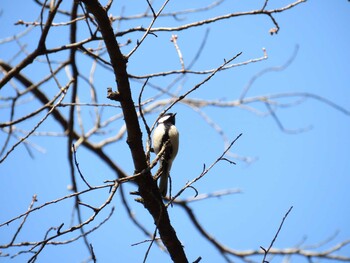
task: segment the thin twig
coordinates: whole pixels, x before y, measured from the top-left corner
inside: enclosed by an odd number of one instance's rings
[[[137,50],[148,35],[152,33],[153,34],[154,34],[152,31],[152,27],[155,22],[160,14],[161,14],[165,7],[168,3],[171,0],[166,0],[161,7],[157,13],[155,15],[153,8],[151,9],[153,13],[153,18],[151,22],[146,31],[140,40],[138,40],[137,44],[126,56],[127,59],[129,59],[132,54]]]
[[[167,205],[168,206],[182,194],[186,189],[190,187],[196,182],[206,175],[219,161],[221,161],[224,156],[236,142],[242,135],[242,133],[236,137],[224,151],[209,167],[210,168],[205,169],[205,166],[201,174],[189,182],[173,197],[172,198]]]
[[[186,98],[189,94],[193,92],[199,88],[204,84],[210,80],[216,73],[220,71],[228,64],[232,61],[234,60],[242,54],[242,52],[240,52],[228,60],[227,61],[225,60],[223,64],[217,68],[207,77],[204,80],[197,84],[191,89],[180,96],[171,103],[163,112],[164,113],[168,111],[171,108],[178,102]]]
[[[23,219],[20,225],[17,229],[17,230],[9,244],[9,246],[12,246],[15,241],[16,238],[21,230],[29,215],[29,213],[27,213],[23,218]],[[28,208],[28,212],[29,211],[33,208],[34,204],[37,200],[37,195],[33,195],[32,200]]]
[[[33,128],[28,134],[19,141],[12,146],[11,148],[4,156],[0,161],[1,164],[15,148],[24,141],[40,126],[55,109],[63,100],[66,94],[66,90],[67,90],[71,83],[71,80],[65,87],[61,89],[59,93],[61,94],[63,93],[62,97],[59,100],[49,111]]]
[[[274,244],[274,243],[276,240],[280,232],[280,230],[281,230],[285,220],[293,208],[293,206],[292,205],[284,216],[280,225],[279,226],[279,227],[276,233],[267,250],[262,247],[261,248],[264,252],[264,256],[262,262],[265,263],[269,263],[266,261],[266,257],[270,250]]]
[[[171,42],[173,43],[177,53],[180,61],[182,71],[183,70],[185,70],[185,67],[183,58],[182,53],[179,47],[177,42],[178,36],[173,34],[171,37]]]
[[[72,146],[74,161],[75,165],[81,178],[87,186],[91,189],[93,188],[87,181],[83,175],[80,169],[79,164],[76,157],[76,151],[75,146],[73,143]]]
[[[151,248],[156,238],[156,234],[158,229],[158,227],[156,227],[153,234],[153,237],[148,247],[144,257],[143,263],[145,263],[149,254]]]
[[[148,82],[149,78],[147,78],[142,87],[139,95],[138,100],[139,113],[143,122],[145,128],[147,133],[147,144],[148,148],[146,154],[147,161],[149,161],[150,155],[150,148],[149,150],[151,143],[151,131],[144,116],[144,111],[143,113],[142,105],[141,100],[142,102],[142,96],[144,89],[146,86]]]

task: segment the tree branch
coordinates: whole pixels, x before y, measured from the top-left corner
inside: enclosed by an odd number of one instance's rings
[[[133,160],[136,173],[145,170],[147,166],[146,156],[143,147],[141,130],[139,125],[138,118],[131,95],[130,86],[126,66],[127,61],[120,50],[112,28],[106,11],[97,0],[82,0],[88,11],[92,13],[96,19],[98,24],[106,46],[111,62],[115,76],[119,94],[128,136],[127,140]],[[163,203],[156,183],[151,176],[150,171],[142,176],[137,177],[136,181],[139,187],[139,192],[144,201],[144,205],[151,214],[159,231],[161,237],[164,244],[167,248],[174,262],[188,262],[181,243],[177,237],[175,231],[171,225],[167,211]]]

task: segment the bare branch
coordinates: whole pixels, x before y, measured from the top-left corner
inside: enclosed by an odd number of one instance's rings
[[[265,254],[264,255],[262,262],[264,263],[268,262],[266,260],[266,256],[267,256],[270,250],[274,244],[274,243],[276,240],[279,234],[280,230],[281,230],[285,220],[293,208],[293,206],[291,206],[283,218],[281,223],[275,235],[268,248],[269,249],[263,249],[265,248],[261,247],[263,250]]]
[[[141,39],[139,40],[138,41],[137,45],[132,49],[126,57],[128,59],[140,46],[145,39],[149,34],[153,33],[152,31],[152,27],[155,22],[160,14],[161,14],[163,10],[166,6],[168,4],[169,0],[165,0],[163,4],[159,10],[155,15],[155,13],[152,7],[151,8],[151,9],[153,13],[153,18],[151,22]],[[150,3],[149,5],[151,6]]]
[[[90,184],[87,182],[85,178],[81,172],[79,167],[79,163],[77,161],[76,154],[76,150],[74,144],[72,145],[74,160],[74,162],[77,169],[81,178],[84,182],[90,189],[92,188]]]
[[[174,70],[163,72],[155,73],[144,75],[142,75],[138,76],[129,74],[129,77],[137,79],[141,79],[157,77],[162,77],[170,75],[179,74],[190,74],[205,75],[212,74],[217,71],[217,67],[213,69],[204,70],[200,71],[196,71],[188,69]],[[247,64],[259,62],[267,59],[267,56],[265,48],[263,57],[252,59],[246,61],[233,64],[225,63],[225,67],[224,65],[220,70],[225,70],[230,69],[236,67],[247,65]],[[241,53],[238,53],[233,59],[233,61],[237,57],[241,55]]]
[[[46,115],[38,122],[28,134],[19,141],[12,146],[11,148],[4,156],[0,161],[1,164],[15,148],[24,141],[40,126],[55,109],[63,100],[66,94],[66,90],[67,90],[71,83],[70,81],[61,91],[60,89],[59,95],[62,95],[58,102],[54,105]]]
[[[16,239],[16,238],[21,230],[29,215],[29,213],[27,213],[23,218],[21,223],[13,237],[11,241],[9,242],[9,246],[12,246],[14,243]],[[32,199],[31,203],[28,208],[28,212],[29,211],[33,208],[34,204],[37,200],[37,195],[34,195]]]
[[[167,205],[168,206],[182,194],[186,189],[190,187],[196,182],[206,175],[224,156],[230,149],[235,143],[242,135],[243,134],[239,134],[231,143],[225,150],[207,169],[203,169],[203,172],[198,176],[191,181],[187,183],[186,184],[175,196],[171,198],[171,199]]]
[[[176,32],[188,29],[205,25],[217,22],[222,20],[229,19],[235,17],[245,16],[252,15],[265,15],[269,16],[272,20],[276,27],[276,22],[273,17],[272,14],[283,12],[292,8],[308,0],[298,0],[293,3],[281,8],[270,10],[264,10],[260,9],[251,11],[235,13],[232,13],[225,15],[220,16],[199,21],[180,26],[176,27],[161,27],[149,29],[151,28],[146,28],[140,27],[132,28],[122,32],[118,32],[115,36],[122,36],[129,33],[138,31],[155,33],[156,32]]]
[[[181,65],[181,69],[184,70],[185,70],[185,67],[182,54],[180,49],[177,43],[178,36],[176,35],[172,35],[171,40],[172,43],[174,43],[174,46],[177,52]]]
[[[4,138],[0,153],[2,165],[10,162],[9,156],[18,151],[26,151],[34,159],[37,150],[45,152],[46,141],[34,136],[50,136],[49,140],[64,139],[65,152],[55,152],[61,163],[62,155],[68,158],[69,171],[67,175],[71,183],[65,191],[71,191],[53,199],[42,196],[45,201],[38,205],[34,194],[30,205],[24,204],[23,212],[11,215],[0,227],[4,231],[11,231],[8,242],[0,245],[0,257],[14,257],[25,255],[28,262],[35,262],[48,247],[71,244],[80,239],[89,252],[86,261],[98,262],[96,238],[89,234],[100,229],[114,215],[115,207],[107,208],[112,202],[118,201],[125,209],[128,220],[146,239],[132,245],[147,244],[147,249],[142,256],[144,261],[152,261],[150,250],[156,246],[161,250],[167,250],[173,262],[189,262],[186,256],[189,246],[183,246],[177,233],[184,233],[171,224],[172,213],[169,207],[180,206],[188,216],[188,220],[206,241],[217,250],[225,262],[255,262],[257,258],[267,262],[268,257],[302,258],[311,262],[318,260],[350,261],[345,251],[350,246],[350,240],[340,241],[330,238],[312,245],[305,245],[305,239],[290,248],[276,248],[275,244],[285,220],[291,210],[286,213],[268,248],[239,250],[226,246],[204,227],[191,204],[242,192],[237,188],[203,193],[196,188],[195,182],[206,179],[206,175],[220,162],[225,165],[236,164],[236,159],[250,164],[255,159],[233,152],[233,146],[242,134],[232,140],[228,139],[226,123],[222,123],[211,111],[243,109],[256,115],[270,117],[283,132],[300,132],[304,129],[293,130],[286,128],[289,124],[280,113],[281,109],[289,109],[311,99],[350,117],[350,110],[325,97],[307,92],[284,92],[249,95],[257,79],[267,73],[281,71],[288,67],[296,56],[298,47],[286,62],[279,66],[268,67],[254,75],[239,94],[235,82],[229,91],[218,88],[213,92],[214,97],[200,97],[198,90],[220,76],[218,72],[265,61],[269,58],[267,52],[263,47],[261,56],[252,56],[240,61],[240,54],[230,49],[228,54],[237,54],[220,64],[193,68],[206,55],[210,30],[218,30],[215,25],[238,18],[261,17],[271,23],[270,34],[277,34],[282,27],[277,15],[298,6],[307,0],[293,0],[280,8],[270,8],[272,1],[262,0],[256,8],[241,12],[227,9],[217,10],[217,14],[207,12],[228,1],[213,0],[207,5],[190,3],[193,7],[179,10],[174,1],[171,6],[169,0],[157,1],[151,0],[141,1],[141,13],[133,14],[127,5],[120,10],[113,0],[106,0],[103,7],[98,0],[72,1],[70,9],[59,0],[33,0],[40,8],[36,10],[38,18],[32,21],[26,21],[21,17],[14,17],[18,29],[26,27],[24,31],[0,40],[9,53],[5,61],[0,60],[1,73],[0,88],[5,87],[0,99],[0,108],[3,113],[0,126]],[[151,160],[151,134],[156,122],[150,125],[150,121],[176,106],[198,113],[205,124],[221,137],[224,149],[189,182],[182,182],[183,186],[173,197],[162,199],[156,181],[159,175],[154,169],[169,140],[157,155]],[[149,36],[170,36],[180,64],[161,69],[152,63],[158,47],[153,45],[149,50],[146,41]],[[83,173],[84,168],[78,162],[77,150],[81,146],[89,150],[89,161],[96,157],[99,165],[110,169],[88,172],[97,173],[95,178],[105,183],[95,186]],[[40,218],[50,209],[64,207],[67,202],[71,204],[68,210],[61,210],[57,219],[37,229],[39,240],[32,240],[33,233],[24,232],[30,221]],[[186,36],[194,30],[203,30],[203,37],[196,42]],[[107,103],[99,96],[109,87],[107,95],[114,103]],[[136,215],[137,208],[144,212],[144,207],[152,220]],[[201,262],[202,255],[196,255],[192,262]],[[189,197],[182,197],[185,189],[191,189]],[[129,194],[129,185],[138,189]],[[124,172],[117,162],[126,167],[128,173]],[[129,147],[129,154],[125,150],[124,139]],[[16,192],[12,191],[7,197],[12,199]],[[188,38],[192,41],[190,46],[184,42]],[[177,35],[180,31],[185,32],[179,39]],[[182,178],[170,177],[171,182]],[[118,190],[121,198],[114,199]],[[147,135],[147,141],[145,146],[143,140]],[[193,97],[195,90],[198,97]]]
[[[6,74],[3,79],[0,80],[0,90],[4,85],[24,68],[34,61],[33,60],[37,57],[43,54],[44,54],[46,49],[45,42],[49,31],[53,20],[60,5],[62,1],[63,0],[58,0],[56,5],[50,12],[49,16],[43,29],[42,28],[42,33],[37,46],[36,50],[29,55],[19,64]]]

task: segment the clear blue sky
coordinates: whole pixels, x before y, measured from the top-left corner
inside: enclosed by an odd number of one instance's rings
[[[333,240],[318,250],[325,249],[350,238],[350,191],[350,117],[319,101],[310,98],[295,107],[281,108],[276,113],[286,129],[312,128],[305,132],[294,134],[282,132],[271,116],[262,117],[242,108],[206,108],[202,110],[223,129],[230,140],[241,134],[243,135],[232,148],[232,153],[257,159],[250,164],[237,160],[235,166],[222,161],[203,179],[194,185],[201,194],[229,188],[238,188],[244,193],[193,203],[191,207],[207,231],[226,246],[240,250],[268,247],[284,215],[290,207],[294,207],[287,219],[275,244],[277,248],[294,247],[306,238],[302,246],[318,244],[338,232]],[[176,33],[187,66],[200,46],[206,30],[210,29],[208,42],[193,69],[202,70],[215,67],[239,52],[244,52],[235,62],[241,62],[263,56],[262,48],[267,48],[268,60],[221,72],[189,97],[228,100],[236,100],[252,77],[266,68],[283,65],[292,55],[297,45],[298,52],[291,65],[282,71],[266,73],[256,80],[246,96],[250,97],[288,92],[306,92],[316,94],[350,110],[350,48],[350,2],[343,0],[330,1],[309,1],[274,17],[281,28],[277,35],[271,36],[268,30],[274,26],[267,16],[234,18],[202,27]],[[66,158],[66,138],[34,137],[28,140],[47,150],[44,154],[33,149],[35,158],[31,159],[23,146],[18,147],[0,167],[0,202],[1,206],[0,223],[26,211],[33,194],[38,194],[38,205],[68,194],[67,187],[70,183],[69,170]],[[183,104],[177,104],[174,109],[177,113],[177,126],[181,133],[180,150],[172,169],[173,189],[177,190],[202,172],[204,162],[208,167],[224,150],[224,141],[198,114]],[[88,237],[100,262],[141,262],[148,245],[130,246],[145,239],[144,235],[130,222],[118,196],[113,200],[116,210],[111,220]],[[181,67],[170,39],[171,33],[157,33],[158,38],[150,36],[130,59],[128,67],[129,73],[139,75]],[[190,260],[202,256],[204,262],[225,262],[216,249],[200,236],[181,209],[175,206],[169,209],[171,220]],[[68,201],[30,216],[17,240],[40,240],[50,226],[69,225],[73,201]],[[2,29],[0,39],[25,29],[14,24],[17,20],[33,21],[39,14],[35,4],[29,1],[19,1],[15,7],[7,1],[0,5]],[[37,262],[81,262],[89,256],[83,242],[57,247],[49,247],[42,253]],[[115,175],[90,153],[80,147],[78,154],[80,167],[91,184],[98,185],[107,179],[113,179]],[[124,141],[108,146],[107,151],[126,172],[131,174],[133,169],[127,147]],[[210,17],[233,12],[261,8],[263,1],[250,1],[249,7],[239,1],[228,1],[210,12]],[[105,97],[105,87],[114,85],[112,74],[101,70],[95,76],[101,103],[110,103]],[[128,197],[135,215],[153,232],[153,221],[141,206]],[[182,94],[205,77],[189,75],[182,84],[174,87],[172,91]],[[129,1],[124,11],[126,15],[143,12],[146,2]],[[149,262],[168,262],[168,256],[155,247],[150,251]],[[9,242],[17,223],[0,229],[0,244]],[[19,48],[5,44],[0,47],[0,59],[6,60],[17,52]],[[102,191],[84,197],[84,201],[99,205],[108,194]],[[51,48],[68,40],[57,33],[49,37]],[[189,1],[179,8],[174,0],[164,11],[195,7]],[[49,120],[38,130],[43,131],[62,131]],[[287,5],[290,1],[269,0],[268,9]],[[28,50],[33,50],[38,31],[27,36]],[[209,14],[201,13],[194,16],[184,16],[184,23],[202,19]],[[155,26],[177,26],[179,22],[165,19],[158,22]],[[120,111],[115,108],[106,108],[103,113],[104,120]],[[173,79],[159,78],[152,83],[167,86]],[[111,8],[112,15],[120,14],[119,0]],[[36,70],[24,72],[35,80],[41,77]],[[150,20],[136,20],[131,26],[148,25]],[[266,112],[264,104],[255,103],[248,106]],[[0,91],[0,97],[10,96],[10,86]],[[109,212],[108,208],[88,229],[100,222]],[[9,262],[23,262],[28,255],[21,255]],[[131,82],[133,90],[137,95],[141,84]],[[20,127],[28,130],[34,123],[28,121]],[[349,248],[335,253],[350,256]],[[147,118],[150,124],[157,117],[154,113]],[[27,109],[23,106],[17,116],[25,114]],[[134,185],[126,185],[126,191],[135,190]],[[186,191],[183,197],[190,197],[194,192]],[[0,133],[0,142],[5,141],[5,133]],[[146,90],[144,97],[150,96],[153,90]],[[123,23],[121,29],[127,29],[131,24]],[[134,42],[142,35],[132,34]],[[291,98],[278,101],[283,103],[292,102]],[[125,47],[122,52],[128,53],[131,47]],[[0,113],[0,121],[8,120]],[[90,212],[87,208],[83,216],[89,216]],[[90,65],[81,68],[88,72]],[[120,123],[112,131],[119,131]],[[120,43],[125,42],[127,38],[120,38]],[[301,262],[298,257],[292,262]],[[85,97],[81,93],[82,103]],[[280,262],[279,258],[271,262]]]

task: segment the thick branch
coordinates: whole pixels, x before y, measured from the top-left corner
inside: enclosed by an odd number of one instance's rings
[[[109,55],[115,76],[126,126],[128,135],[127,142],[130,148],[134,164],[135,172],[137,173],[147,169],[148,166],[142,142],[142,135],[138,120],[137,114],[135,108],[131,95],[130,86],[126,66],[127,61],[121,52],[113,31],[109,18],[106,11],[97,0],[82,0],[89,12],[93,14],[97,21]],[[156,184],[149,171],[142,176],[139,176],[136,182],[138,183],[140,195],[142,196],[145,206],[152,215],[159,230],[160,235],[164,244],[167,248],[174,262],[188,262],[182,246],[176,235],[175,231],[171,225],[167,211],[163,203]]]

